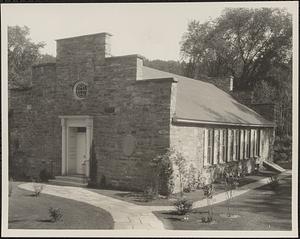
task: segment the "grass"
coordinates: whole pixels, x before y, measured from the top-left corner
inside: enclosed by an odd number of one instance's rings
[[[173,206],[176,199],[180,197],[179,193],[172,195],[168,198],[163,197],[159,197],[155,199],[151,199],[141,192],[134,192],[115,190],[103,189],[87,188],[88,190],[107,196],[117,199],[132,203],[137,205],[148,206]],[[240,180],[240,186],[242,186],[256,181],[274,174],[274,172],[268,171],[263,171],[255,175],[249,175],[245,177]],[[201,189],[187,193],[183,193],[185,198],[194,202],[200,200],[205,199],[205,197],[202,190]],[[215,183],[214,186],[215,194],[217,194],[225,191],[225,186],[221,183]]]
[[[291,230],[291,177],[286,177],[288,178],[281,179],[279,188],[275,191],[271,189],[270,185],[266,185],[239,196],[232,199],[232,214],[238,215],[238,218],[228,218],[223,216],[227,211],[226,202],[224,202],[214,205],[213,214],[214,212],[214,223],[202,223],[201,218],[207,214],[208,209],[207,207],[195,209],[190,213],[188,222],[183,220],[183,216],[177,215],[175,211],[167,211],[153,212],[169,229],[182,230]]]
[[[110,214],[104,210],[90,205],[72,200],[62,198],[41,193],[39,197],[35,197],[33,193],[19,188],[16,186],[21,182],[13,182],[13,190],[11,196],[9,199],[9,214],[8,225],[9,229],[113,229],[113,220]],[[51,222],[48,211],[49,207],[57,208],[61,208],[63,216],[62,221],[55,222]]]

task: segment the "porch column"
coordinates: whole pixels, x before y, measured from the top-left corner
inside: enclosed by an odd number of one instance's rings
[[[63,118],[61,118],[62,134],[62,172],[61,170],[62,175],[65,175],[66,173],[66,120]]]

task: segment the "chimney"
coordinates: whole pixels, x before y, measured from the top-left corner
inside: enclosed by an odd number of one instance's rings
[[[70,62],[80,64],[84,62],[87,62],[91,60],[97,63],[101,63],[107,57],[111,56],[110,47],[110,40],[111,34],[103,32],[105,33],[92,34],[74,37],[55,40],[57,41],[57,53],[56,60],[57,64],[67,64]]]
[[[233,88],[234,80],[233,76],[227,77],[211,77],[203,76],[198,79],[213,84],[220,89],[228,93],[232,93],[233,92]]]

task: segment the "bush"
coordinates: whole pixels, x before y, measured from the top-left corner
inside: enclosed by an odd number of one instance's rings
[[[49,216],[52,222],[54,222],[61,221],[63,216],[60,208],[54,208],[50,207],[48,210],[49,214]]]
[[[157,192],[153,192],[156,194],[160,193],[160,194],[168,196],[171,195],[174,189],[173,168],[172,159],[174,156],[174,150],[172,149],[168,149],[165,153],[157,155],[156,157],[151,160],[150,166],[152,169],[153,181],[151,184],[152,189],[153,189]]]
[[[97,161],[94,142],[93,140],[91,145],[90,152],[90,173],[90,178],[89,185],[91,186],[95,186],[97,183]],[[103,177],[102,178],[103,180]]]
[[[292,152],[292,137],[290,136],[281,136],[283,137],[277,136],[274,143],[274,161],[286,161],[291,160]]]
[[[42,182],[48,182],[49,179],[51,179],[51,175],[50,174],[46,169],[42,169],[39,174],[39,180]]]
[[[151,186],[147,186],[145,190],[144,189],[143,194],[147,199],[151,199],[152,200],[158,197],[158,193],[156,189],[155,188]]]
[[[198,181],[196,177],[197,171],[195,167],[191,164],[188,172],[186,181],[187,181],[185,186],[183,190],[184,192],[188,192],[195,191],[197,189],[198,185]]]
[[[174,205],[176,208],[177,213],[180,215],[184,215],[192,210],[192,208],[193,202],[184,198],[179,198],[174,204]]]

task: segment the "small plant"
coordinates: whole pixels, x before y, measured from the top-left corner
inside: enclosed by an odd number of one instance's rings
[[[54,222],[61,221],[63,216],[63,215],[60,208],[54,208],[50,207],[48,210],[49,214],[49,216],[52,222]]]
[[[34,191],[34,195],[37,197],[40,196],[41,193],[44,187],[44,185],[38,184],[34,184],[33,187]]]
[[[191,211],[192,209],[193,202],[185,198],[179,198],[174,204],[174,205],[176,208],[178,214],[180,215],[184,215]]]
[[[212,216],[208,214],[207,216],[201,217],[201,222],[204,223],[209,223],[213,221],[213,217]]]
[[[231,202],[233,195],[233,190],[239,185],[239,181],[240,177],[239,178],[240,173],[239,173],[237,168],[230,166],[226,166],[223,173],[223,178],[225,186],[225,190],[227,199],[227,216],[230,217],[231,217],[230,206],[231,208]]]
[[[205,177],[202,177],[200,183],[201,181],[201,188],[203,191],[203,193],[207,201],[208,210],[208,214],[207,218],[209,219],[205,219],[206,221],[204,222],[211,222],[213,219],[213,206],[212,202],[214,191],[213,183],[206,184],[206,180],[207,181]]]
[[[276,190],[279,186],[279,180],[278,175],[273,175],[269,177],[269,184],[271,188],[271,189]]]

